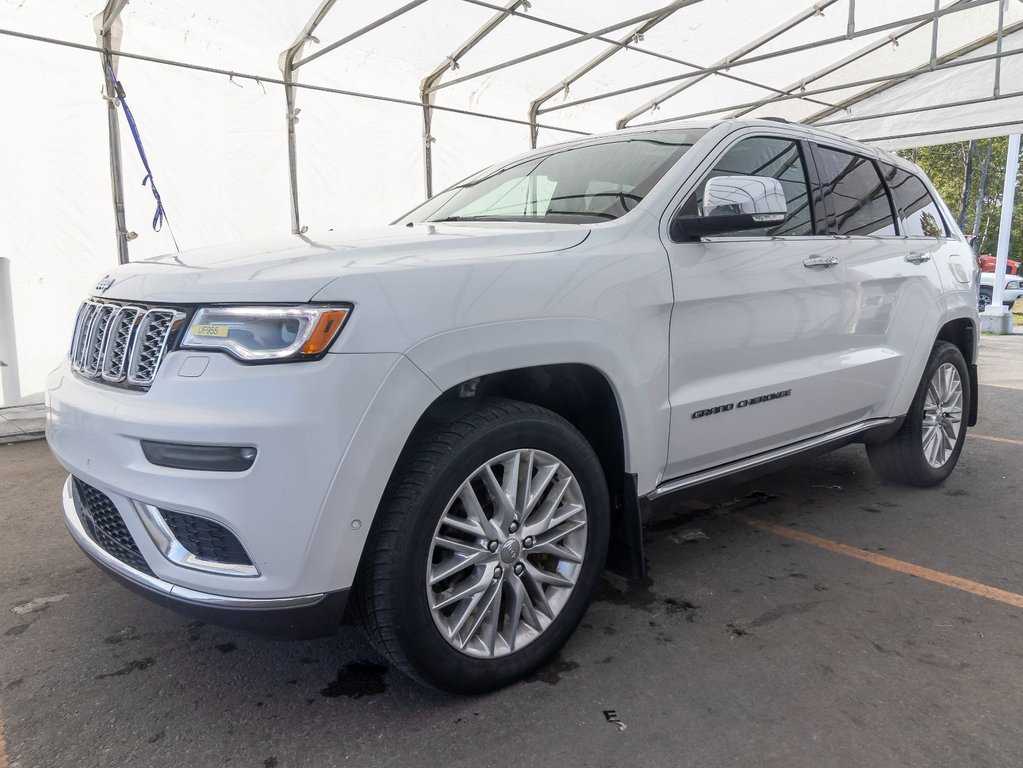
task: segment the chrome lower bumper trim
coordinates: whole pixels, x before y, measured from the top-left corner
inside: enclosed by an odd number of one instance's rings
[[[70,533],[80,547],[97,563],[121,577],[145,589],[186,603],[213,608],[252,610],[271,610],[308,607],[320,602],[325,598],[325,593],[283,598],[247,598],[226,596],[202,592],[173,584],[133,569],[108,553],[92,540],[86,531],[77,512],[72,492],[72,479],[69,475],[63,489],[62,500],[64,521]]]
[[[645,497],[652,500],[671,493],[725,477],[793,456],[806,451],[824,447],[831,443],[845,440],[870,429],[895,423],[898,419],[888,418],[868,420],[809,439],[737,461],[667,481],[657,487]]]

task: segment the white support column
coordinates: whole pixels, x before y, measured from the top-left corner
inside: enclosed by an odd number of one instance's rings
[[[10,259],[0,256],[0,406],[11,406],[20,404],[21,395],[14,322],[13,301],[11,284]]]
[[[1012,331],[1012,317],[1003,304],[1004,288],[1015,200],[1015,191],[1018,169],[1021,138],[1020,134],[1013,134],[1009,138],[1002,198],[999,232],[996,255],[995,273],[991,304],[985,309],[984,316],[992,318],[981,324],[983,329],[1005,334]]]

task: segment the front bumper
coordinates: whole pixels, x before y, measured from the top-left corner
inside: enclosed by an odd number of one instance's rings
[[[47,439],[54,454],[70,473],[108,497],[153,575],[127,565],[93,542],[75,511],[74,498],[65,498],[65,520],[78,545],[99,565],[126,584],[177,609],[236,612],[213,620],[226,624],[250,615],[336,606],[352,584],[379,499],[401,447],[420,413],[439,391],[401,354],[329,355],[317,362],[248,367],[220,354],[210,354],[202,376],[184,375],[186,353],[168,353],[149,392],[125,391],[77,376],[65,361],[49,378]],[[250,558],[257,574],[210,573],[169,559],[138,513],[145,505],[206,518],[235,533]],[[217,472],[170,468],[151,464],[142,452],[140,440],[198,444],[250,445],[259,449],[254,465],[241,472]]]
[[[236,627],[274,636],[301,638],[323,636],[336,630],[343,616],[349,590],[281,598],[240,598],[208,593],[182,587],[134,569],[107,552],[88,535],[80,519],[72,491],[72,478],[68,477],[63,489],[62,504],[64,521],[72,537],[83,551],[100,569],[125,586],[148,599],[185,615],[221,625]]]

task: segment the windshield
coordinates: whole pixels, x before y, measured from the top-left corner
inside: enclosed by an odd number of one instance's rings
[[[533,221],[589,223],[616,219],[634,208],[677,160],[706,132],[702,128],[616,135],[598,143],[544,150],[509,164],[489,169],[440,193],[400,220],[399,224],[450,221]]]

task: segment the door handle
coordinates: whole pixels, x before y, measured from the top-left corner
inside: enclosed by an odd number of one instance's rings
[[[906,254],[905,259],[908,263],[919,264],[932,260],[930,254],[923,252],[913,251]]]
[[[803,260],[803,265],[808,268],[817,267],[824,267],[826,268],[834,266],[838,264],[839,260],[837,256],[813,256]]]

